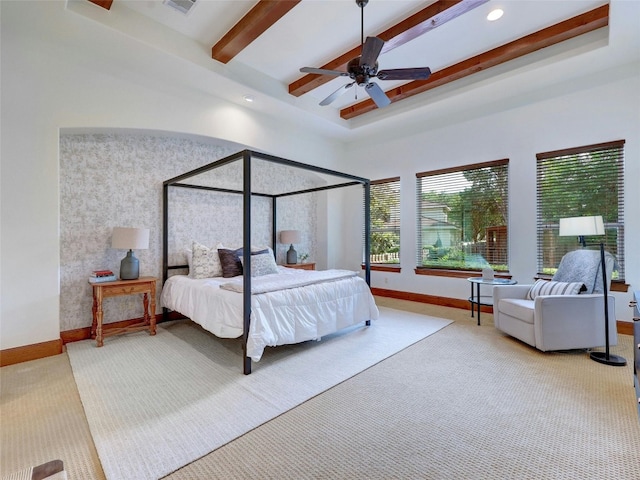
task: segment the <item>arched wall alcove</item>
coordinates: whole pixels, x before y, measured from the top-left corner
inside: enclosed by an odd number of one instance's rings
[[[126,252],[111,248],[111,232],[115,226],[148,228],[150,232],[149,248],[135,252],[140,262],[140,274],[161,277],[162,249],[162,185],[164,181],[222,158],[249,147],[224,140],[177,132],[125,129],[61,129],[59,142],[60,176],[60,331],[66,331],[91,326],[92,294],[88,279],[91,272],[97,269],[109,269],[118,274],[120,262]],[[194,241],[212,247],[221,243],[226,247],[239,247],[242,239],[242,196],[179,188],[172,196],[171,215],[180,221],[169,234],[175,248],[173,261],[186,263],[186,251]],[[314,194],[296,197],[278,204],[278,229],[300,229],[303,234],[298,250],[315,256],[319,197]],[[125,296],[111,299],[104,303],[104,323],[142,317],[142,304],[136,296]],[[254,242],[261,245],[270,244],[271,221],[269,200],[265,198],[252,202]],[[273,182],[291,182],[302,187],[309,179],[294,171],[285,176],[263,171],[262,176],[273,175]],[[277,261],[282,264],[285,246],[276,244]],[[161,306],[159,299],[161,287],[158,283],[157,307]]]

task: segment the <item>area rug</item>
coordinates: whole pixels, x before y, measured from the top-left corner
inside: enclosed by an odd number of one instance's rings
[[[156,337],[143,332],[108,338],[103,348],[96,348],[94,341],[68,343],[68,354],[93,439],[107,480],[157,479],[206,454],[443,328],[452,321],[381,307],[380,318],[369,326],[356,326],[326,337],[319,341],[267,349],[261,361],[254,364],[253,374],[243,376],[241,345],[238,340],[217,338],[186,320],[160,325]]]

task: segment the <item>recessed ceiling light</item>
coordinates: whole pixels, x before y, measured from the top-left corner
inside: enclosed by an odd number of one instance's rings
[[[247,95],[249,94],[243,96],[244,100],[249,103],[254,102],[255,98],[251,95]]]
[[[493,9],[487,16],[487,20],[492,21],[498,20],[498,19],[502,17],[504,13],[502,9]]]

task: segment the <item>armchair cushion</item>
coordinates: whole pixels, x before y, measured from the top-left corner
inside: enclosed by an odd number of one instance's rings
[[[533,325],[534,321],[534,301],[530,300],[515,298],[507,298],[500,301],[500,308],[502,313],[509,316],[517,318],[528,324]]]
[[[528,292],[527,297],[528,299],[533,300],[540,295],[575,295],[585,288],[584,283],[580,282],[565,282],[541,280],[537,280]]]

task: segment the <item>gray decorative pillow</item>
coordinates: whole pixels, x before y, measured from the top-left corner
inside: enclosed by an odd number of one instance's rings
[[[217,277],[222,276],[223,273],[217,249],[204,246],[194,241],[192,245],[192,251],[189,276],[198,279]]]
[[[584,288],[584,284],[581,282],[561,282],[555,281],[537,280],[528,292],[527,297],[531,300],[535,299],[537,296],[546,295],[576,295]]]
[[[235,250],[219,248],[218,251],[219,256],[222,267],[222,277],[227,278],[233,277],[244,274],[241,260],[243,253],[243,248],[239,248]],[[268,253],[268,250],[261,250],[259,251],[251,252],[251,256]]]
[[[278,273],[278,268],[272,253],[267,252],[265,253],[252,253],[251,264],[251,277],[256,277],[276,273]],[[242,265],[244,265],[243,258],[240,258]]]

